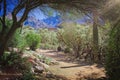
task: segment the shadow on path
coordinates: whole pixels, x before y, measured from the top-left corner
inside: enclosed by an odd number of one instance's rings
[[[40,50],[40,53],[48,57],[52,57],[50,58],[54,59],[60,63],[57,65],[51,65],[49,69],[51,72],[57,75],[61,75],[66,77],[70,80],[82,80],[82,76],[87,77],[92,76],[90,77],[94,77],[95,76],[96,78],[100,77],[105,76],[104,68],[102,67],[100,67],[96,64],[91,64],[84,62],[86,61],[74,62],[70,62],[72,61],[67,59],[68,57],[67,55],[62,52],[60,52],[52,50]],[[93,75],[94,74],[96,75]]]
[[[77,67],[86,66],[86,64],[81,64],[83,65],[79,64],[77,65],[69,66],[59,67],[62,68],[70,68]]]

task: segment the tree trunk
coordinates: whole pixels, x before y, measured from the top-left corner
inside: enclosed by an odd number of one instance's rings
[[[80,52],[79,54],[80,50],[79,46],[77,46],[74,48],[75,54],[75,58],[79,58],[80,56]]]
[[[96,12],[93,12],[93,22],[94,20],[93,25],[93,50],[94,58],[94,62],[98,62],[99,61],[98,58],[98,52],[99,46],[99,42],[98,37],[99,39],[98,30],[98,15],[96,15]]]
[[[5,40],[5,35],[2,33],[0,33],[0,55],[1,57],[4,52],[5,48],[5,43],[6,45]]]
[[[1,45],[0,46],[0,56],[2,56],[5,50],[6,44],[5,43]]]
[[[15,25],[14,25],[10,27],[12,28],[9,30],[9,32],[5,35],[7,36],[0,36],[1,37],[0,40],[0,55],[1,57],[4,53],[6,49],[7,44],[8,42],[15,32],[17,28],[18,28],[20,27],[15,27]]]

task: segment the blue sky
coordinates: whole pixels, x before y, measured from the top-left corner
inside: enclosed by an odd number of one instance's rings
[[[37,9],[32,9],[34,10],[30,11],[29,16],[34,16],[35,18],[40,20],[43,19],[47,18],[46,14],[45,16],[44,14],[39,8],[35,8]]]
[[[27,16],[33,16],[37,19],[41,20],[42,19],[48,18],[49,17],[45,15],[39,8],[39,7],[36,8],[30,11],[29,15]],[[7,0],[7,14],[13,11],[13,10],[17,4],[18,2],[18,0]],[[1,2],[0,7],[0,16],[4,15],[3,14],[3,8],[4,6]],[[45,9],[48,10],[49,9],[50,10],[51,9],[51,11],[54,11],[52,15],[50,16],[56,16],[58,14],[56,12],[50,8],[48,8],[47,5]],[[25,10],[21,10],[18,15],[18,16],[22,16],[22,14],[24,11]]]
[[[18,2],[18,0],[7,0],[7,15],[10,11],[11,13],[17,4]],[[3,3],[0,3],[0,16],[4,15],[3,14],[3,7],[4,7]]]
[[[44,11],[42,11],[40,10],[40,6],[34,9],[29,12],[28,16],[31,16],[37,19],[37,20],[41,20],[45,21],[48,25],[52,25],[50,24],[54,22],[53,26],[57,25],[58,22],[55,18],[55,21],[51,21],[51,18],[50,19],[49,21],[49,17],[56,17],[58,14],[59,16],[59,13],[51,8],[47,6],[45,8],[44,6]],[[11,13],[15,7],[18,3],[18,0],[7,0],[7,14]],[[4,15],[3,14],[3,8],[4,6],[2,2],[0,5],[0,16]],[[19,17],[21,17],[24,11],[25,10],[21,10],[17,15]],[[47,14],[46,15],[46,13],[47,13]],[[53,19],[52,18],[52,20],[53,20]]]
[[[43,11],[40,10],[40,7],[38,7],[30,11],[28,16],[31,16],[37,19],[38,20],[42,20],[49,25],[51,25],[52,22],[53,26],[55,26],[61,21],[55,20],[59,18],[55,16],[59,16],[60,14],[58,12],[51,8],[47,6],[43,8]],[[18,0],[7,0],[7,14],[12,12],[15,7],[18,3]],[[85,23],[87,19],[86,18],[88,17],[83,17],[77,20],[76,21],[81,24],[84,24]],[[4,6],[1,2],[0,7],[0,16],[4,15],[3,14],[3,8]],[[21,10],[17,15],[18,17],[22,16],[22,15],[24,11],[25,10]],[[47,12],[47,16],[46,14]]]

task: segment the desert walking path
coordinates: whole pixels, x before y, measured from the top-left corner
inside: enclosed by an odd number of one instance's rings
[[[79,63],[79,64],[71,62],[66,60],[66,58],[65,54],[64,54],[61,52],[59,52],[51,50],[38,50],[39,52],[40,53],[48,57],[50,57],[56,60],[56,62],[57,60],[59,64],[57,65],[50,65],[49,71],[50,70],[53,74],[58,75],[60,75],[65,77],[69,79],[70,80],[80,80],[84,77],[90,77],[95,78],[104,77],[105,75],[104,68],[102,67],[97,67],[97,65],[93,64],[95,65],[88,65],[84,63]]]

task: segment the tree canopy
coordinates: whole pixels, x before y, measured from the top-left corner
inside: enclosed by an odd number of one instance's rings
[[[0,7],[3,12],[2,17],[1,15],[0,20],[2,24],[2,29],[0,33],[0,50],[1,50],[5,51],[2,49],[6,47],[3,45],[6,45],[8,41],[14,33],[16,30],[17,29],[21,27],[22,27],[22,23],[26,20],[27,17],[29,12],[33,9],[39,6],[43,6],[43,8],[46,4],[51,7],[60,11],[69,11],[71,8],[71,10],[76,9],[77,11],[81,11],[85,13],[95,13],[95,15],[99,15],[99,11],[102,7],[108,0],[14,0],[10,1],[13,3],[11,4],[15,4],[15,6],[12,11],[11,14],[12,12],[12,26],[10,26],[10,28],[6,33],[6,29],[9,27],[6,25],[6,17],[8,5],[8,2],[11,2],[7,0],[0,0],[0,5],[3,7]],[[17,14],[22,10],[24,10],[23,14],[20,19],[17,18]],[[11,1],[15,1],[15,3],[13,2]],[[1,54],[4,52],[0,52]]]

